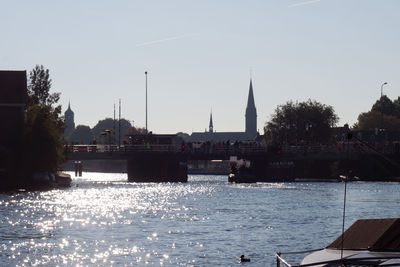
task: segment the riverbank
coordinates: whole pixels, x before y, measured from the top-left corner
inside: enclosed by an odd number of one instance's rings
[[[60,188],[65,188],[70,186],[72,181],[71,177],[68,173],[58,172],[55,173],[51,172],[35,172],[28,180],[27,178],[11,179],[4,174],[2,174],[1,179],[2,183],[0,185],[0,192],[13,192],[45,190],[50,190]]]

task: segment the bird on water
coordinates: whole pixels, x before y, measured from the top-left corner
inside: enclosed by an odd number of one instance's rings
[[[240,261],[243,262],[250,262],[250,259],[249,258],[245,258],[245,256],[243,255],[240,256]]]

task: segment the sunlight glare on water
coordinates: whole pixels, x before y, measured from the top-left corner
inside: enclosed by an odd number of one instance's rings
[[[75,178],[70,189],[10,194],[0,194],[0,208],[2,216],[0,222],[0,266],[73,265],[102,266],[106,265],[139,266],[223,266],[240,265],[238,258],[242,253],[251,258],[250,266],[274,266],[274,252],[319,248],[327,245],[340,234],[343,192],[343,185],[339,183],[289,183],[229,184],[226,176],[210,176],[192,175],[187,184],[177,183],[148,184],[127,182],[126,174],[84,173],[83,177]],[[358,218],[397,217],[398,213],[400,185],[396,183],[349,183],[347,227]]]

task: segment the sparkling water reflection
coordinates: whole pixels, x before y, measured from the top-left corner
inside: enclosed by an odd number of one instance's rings
[[[246,266],[274,266],[274,251],[289,251],[324,247],[340,234],[343,192],[343,185],[338,183],[228,184],[226,176],[190,176],[188,184],[146,184],[126,183],[126,174],[84,173],[83,178],[75,178],[70,189],[12,194],[0,194],[0,266],[70,265],[101,266],[105,265],[150,266],[223,266],[240,265],[238,258],[242,253],[252,259]],[[399,217],[400,183],[352,183],[348,185],[347,227],[358,218]]]

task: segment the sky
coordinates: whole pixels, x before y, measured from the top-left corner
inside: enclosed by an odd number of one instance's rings
[[[87,0],[83,1],[71,0],[24,0],[0,1],[0,70],[31,70],[38,64],[50,70],[53,92],[61,92],[60,104],[65,112],[69,102],[75,114],[75,124],[94,126],[101,119],[112,116],[120,98],[122,117],[139,127],[145,127],[145,71],[148,71],[148,128],[155,133],[202,132],[208,127],[211,109],[215,131],[245,131],[245,114],[250,78],[252,77],[260,133],[278,105],[311,99],[333,107],[340,120],[338,125],[355,123],[359,114],[368,111],[380,96],[382,83],[387,82],[382,92],[393,100],[400,95],[400,0],[145,0]]]

